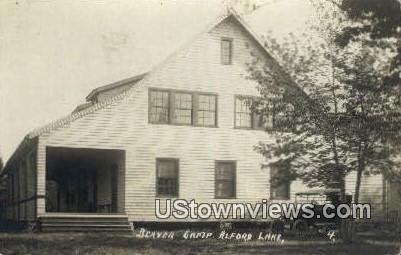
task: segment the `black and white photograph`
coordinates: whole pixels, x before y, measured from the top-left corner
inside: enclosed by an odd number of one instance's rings
[[[401,255],[401,0],[0,0],[0,255],[41,255],[54,254],[91,255],[166,254]]]

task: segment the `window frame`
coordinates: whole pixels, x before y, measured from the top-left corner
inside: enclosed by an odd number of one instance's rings
[[[148,91],[148,123],[155,124],[169,124],[171,117],[171,95],[170,91],[166,89],[162,89],[150,88]],[[152,111],[151,96],[152,92],[162,92],[167,93],[168,97],[167,102],[168,100],[167,107],[168,105],[167,112],[167,120],[166,122],[156,121],[152,121],[151,112]]]
[[[288,181],[288,183],[286,183],[287,187],[287,195],[286,197],[282,196],[273,196],[273,190],[272,177],[273,171],[279,171],[279,169],[272,170],[274,169],[272,168],[270,168],[270,174],[269,185],[270,200],[290,200],[291,198],[291,181]],[[273,187],[276,188],[281,187],[279,186],[277,187]]]
[[[263,126],[258,126],[256,125],[256,121],[259,116],[257,113],[251,111],[251,109],[250,108],[250,113],[251,123],[250,127],[240,126],[238,125],[237,120],[237,99],[245,99],[245,100],[249,99],[253,100],[257,98],[257,96],[241,95],[234,95],[234,128],[238,129],[253,130],[265,130],[264,124]]]
[[[215,185],[214,196],[215,199],[237,199],[237,161],[233,160],[215,160],[215,168],[214,181]],[[234,166],[233,181],[233,196],[229,197],[222,197],[217,195],[217,186],[218,182],[217,175],[217,167],[219,163],[227,164],[228,163],[232,164]]]
[[[169,106],[169,119],[168,124],[180,125],[184,125],[191,126],[194,124],[194,100],[195,96],[193,92],[185,91],[169,91],[169,99],[170,97]],[[176,96],[177,94],[181,94],[190,95],[191,99],[191,118],[190,123],[183,123],[177,122],[175,118],[176,106],[175,107]],[[179,108],[179,109],[183,110],[184,109]]]
[[[185,90],[168,89],[160,88],[162,89],[156,88],[148,88],[148,124],[158,124],[169,125],[184,126],[203,127],[218,128],[218,94],[210,92],[201,92]],[[168,92],[168,118],[167,122],[151,122],[151,110],[152,109],[151,102],[151,93],[155,91],[158,92]],[[175,94],[190,94],[192,97],[192,106],[191,123],[178,123],[174,121],[175,103]],[[199,103],[198,99],[200,95],[205,96],[215,96],[215,125],[202,125],[198,123],[198,115]]]
[[[180,189],[180,163],[179,165],[180,162],[178,158],[156,158],[155,163],[155,180],[155,197],[164,198],[177,198],[179,197]],[[163,194],[159,194],[159,185],[158,176],[159,172],[158,163],[161,161],[174,161],[176,165],[176,182],[177,180],[176,194],[172,195]]]
[[[227,37],[221,37],[220,42],[220,61],[222,65],[232,65],[233,63],[233,49],[234,47],[233,38]],[[229,42],[229,47],[230,45],[229,52],[229,61],[227,63],[224,61],[223,52],[223,42]]]
[[[200,93],[196,93],[194,103],[194,126],[199,127],[218,127],[218,95],[214,93],[210,93],[198,92]],[[214,125],[205,125],[199,124],[198,117],[199,109],[199,96],[213,96],[215,99],[215,114]]]

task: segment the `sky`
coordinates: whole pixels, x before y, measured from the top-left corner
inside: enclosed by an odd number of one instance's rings
[[[0,0],[0,156],[7,160],[27,133],[54,120],[69,114],[77,105],[85,102],[85,97],[92,89],[148,71],[197,34],[226,9],[222,0]],[[300,33],[306,29],[306,23],[313,14],[313,9],[307,0],[257,0],[257,3],[265,3],[262,7],[243,17],[260,36],[269,31],[278,37],[287,35],[291,32]]]

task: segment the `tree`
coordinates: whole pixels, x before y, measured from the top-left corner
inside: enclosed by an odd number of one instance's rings
[[[389,85],[398,86],[401,81],[401,2],[398,0],[383,0],[379,1],[373,0],[339,0],[334,3],[347,14],[347,18],[352,21],[337,35],[336,42],[339,46],[344,47],[353,42],[358,42],[362,41],[372,47],[390,50],[395,54],[389,59],[391,64],[390,69],[391,72],[385,77],[385,82]]]
[[[399,163],[395,158],[399,151],[401,142],[401,134],[399,131],[401,127],[400,116],[401,118],[400,90],[388,85],[385,78],[390,74],[389,66],[380,68],[377,59],[379,58],[369,49],[363,49],[347,64],[340,65],[345,74],[341,79],[346,89],[346,99],[344,102],[344,114],[341,119],[343,128],[344,138],[348,146],[348,151],[353,153],[354,157],[349,163],[349,168],[353,169],[357,174],[354,201],[357,203],[359,199],[361,180],[362,174],[376,174],[380,173],[388,177],[399,177]]]
[[[349,74],[343,82],[348,86],[351,93],[347,108],[347,114],[353,116],[351,127],[360,126],[351,138],[357,137],[356,141],[349,140],[350,145],[358,149],[357,177],[357,183],[355,191],[356,202],[359,196],[360,177],[364,171],[382,167],[382,173],[388,176],[399,177],[399,173],[392,168],[394,161],[390,163],[386,159],[395,154],[400,142],[399,137],[399,126],[401,78],[401,3],[397,0],[385,0],[381,1],[367,0],[341,0],[333,2],[343,11],[348,21],[336,35],[334,42],[342,48],[358,45],[365,45],[351,65],[341,67]],[[371,168],[366,167],[366,159]],[[359,72],[359,76],[352,75]],[[358,132],[364,130],[366,132]]]
[[[289,169],[287,177],[292,179],[296,177],[303,179],[309,186],[335,186],[341,189],[343,194],[345,189],[344,179],[349,169],[346,168],[346,158],[343,153],[345,144],[342,139],[342,135],[339,128],[340,113],[337,109],[341,95],[338,91],[338,74],[333,75],[330,79],[325,79],[325,74],[335,65],[334,61],[339,61],[340,56],[331,54],[325,44],[315,44],[310,40],[311,44],[303,47],[301,42],[293,37],[281,44],[269,36],[266,41],[271,53],[279,60],[283,70],[279,70],[273,65],[260,63],[260,59],[256,59],[249,67],[250,74],[249,78],[255,80],[260,84],[259,89],[261,96],[260,100],[255,101],[252,107],[254,111],[263,116],[267,120],[272,124],[266,127],[266,131],[272,134],[276,138],[268,143],[260,143],[257,149],[270,161],[270,166],[285,169]]]
[[[394,72],[394,64],[389,65],[394,55],[385,51],[395,45],[388,42],[389,47],[381,48],[373,47],[364,40],[355,40],[345,45],[338,45],[338,38],[354,21],[345,13],[322,5],[318,5],[324,18],[318,26],[312,27],[322,36],[322,41],[317,43],[313,38],[303,43],[293,38],[280,44],[270,37],[266,37],[266,45],[279,62],[282,68],[278,68],[269,63],[262,63],[257,57],[249,68],[249,78],[258,81],[261,98],[252,104],[252,109],[263,117],[268,124],[271,119],[272,125],[267,125],[266,129],[275,139],[271,142],[260,143],[257,149],[269,160],[272,167],[284,166],[290,168],[289,178],[299,177],[310,186],[329,186],[337,183],[344,199],[344,178],[350,172],[354,170],[357,174],[354,200],[358,202],[362,175],[380,173],[393,176],[399,175],[395,167],[397,163],[393,157],[400,145],[401,111],[399,84],[387,82]]]

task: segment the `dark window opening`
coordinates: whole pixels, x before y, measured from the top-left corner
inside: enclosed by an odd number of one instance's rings
[[[271,199],[280,200],[286,200],[290,199],[290,187],[291,181],[284,180],[284,178],[279,176],[281,175],[279,168],[273,167],[271,168],[270,177],[270,195]]]
[[[178,195],[179,184],[178,171],[178,159],[156,159],[156,169],[157,181],[156,185],[157,189],[157,196],[164,196],[177,197]]]
[[[232,63],[232,57],[233,53],[232,44],[232,39],[226,38],[225,38],[221,40],[221,63],[224,65],[231,65]]]
[[[232,161],[228,162],[229,161],[218,161],[216,162],[215,171],[215,197],[218,198],[235,198],[236,196],[236,163]]]

